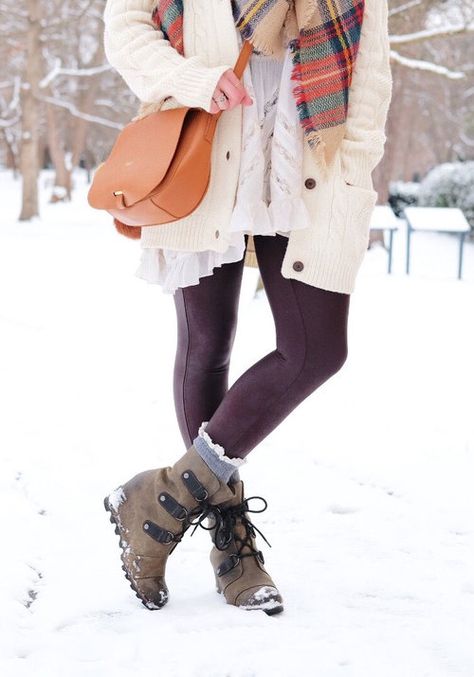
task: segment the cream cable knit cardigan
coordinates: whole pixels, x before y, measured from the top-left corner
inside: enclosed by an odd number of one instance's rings
[[[302,193],[312,219],[312,227],[291,231],[281,271],[284,278],[293,278],[327,290],[348,293],[354,292],[356,277],[368,246],[370,218],[377,199],[370,174],[382,158],[386,138],[384,130],[392,91],[392,80],[389,61],[388,14],[387,0],[367,0],[357,61],[349,94],[349,106],[345,137],[327,176],[322,175],[306,142],[303,153],[304,175]],[[184,0],[184,57],[178,54],[153,26],[150,17],[154,0],[107,0],[104,15],[104,45],[107,58],[141,102],[138,116],[156,109],[183,106],[201,107],[209,112],[213,92],[221,75],[235,64],[239,49],[230,0]],[[213,147],[211,177],[208,192],[198,209],[187,217],[169,224],[142,228],[142,247],[160,247],[196,251],[209,249],[224,252],[229,244],[228,228],[236,194],[241,149],[242,111],[239,106],[220,117]]]

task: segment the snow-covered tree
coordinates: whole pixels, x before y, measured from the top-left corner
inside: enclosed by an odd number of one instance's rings
[[[382,200],[387,197],[389,181],[398,179],[408,181],[423,175],[431,168],[446,161],[467,160],[473,157],[474,149],[472,106],[474,90],[474,0],[389,0],[392,68],[394,81],[393,95],[386,128],[387,140],[385,155],[375,174],[375,182]]]
[[[443,207],[456,207],[461,209],[474,229],[474,161],[463,163],[444,163],[431,170],[420,184],[418,195],[418,204],[422,206]]]
[[[25,0],[25,7],[20,9],[15,0],[0,0],[0,56],[6,65],[0,85],[0,143],[3,147],[3,162],[20,170],[23,184],[23,195],[20,219],[28,219],[38,214],[37,184],[39,168],[50,162],[55,167],[55,179],[51,200],[68,199],[71,189],[71,170],[79,163],[91,167],[107,152],[124,119],[135,110],[134,97],[127,91],[118,75],[114,73],[104,56],[102,16],[105,0],[81,0],[61,2],[54,0]]]

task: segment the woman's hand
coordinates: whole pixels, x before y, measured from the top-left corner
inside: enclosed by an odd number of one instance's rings
[[[211,113],[216,113],[222,110],[230,110],[240,104],[247,105],[252,105],[253,101],[249,95],[246,89],[237,77],[232,69],[228,69],[220,78],[217,85],[212,98]]]

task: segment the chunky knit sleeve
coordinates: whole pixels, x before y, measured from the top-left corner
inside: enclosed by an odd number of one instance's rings
[[[383,156],[386,138],[385,126],[392,93],[392,77],[390,65],[390,55],[388,25],[388,0],[366,0],[364,18],[358,52],[349,95],[348,113],[345,136],[341,142],[342,173],[346,182],[358,186],[369,188],[373,187],[371,174]]]
[[[179,54],[164,37],[162,32],[156,29],[151,20],[152,0],[107,0],[103,16],[105,26],[104,31],[104,49],[109,63],[114,67],[141,102],[148,103],[160,102],[167,97],[172,96],[183,106],[199,107],[209,111],[214,90],[220,77],[230,66],[206,67],[198,56],[186,58]]]

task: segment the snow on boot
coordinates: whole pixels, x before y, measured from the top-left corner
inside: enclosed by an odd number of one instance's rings
[[[168,600],[169,594],[165,579],[165,569],[168,557],[191,525],[197,526],[216,509],[214,505],[234,499],[234,487],[221,482],[192,446],[173,466],[145,471],[138,474],[116,489],[104,499],[104,505],[120,539],[122,569],[136,595],[148,609],[158,609],[164,606]]]
[[[283,600],[274,582],[264,567],[263,553],[256,546],[256,530],[269,543],[249,518],[248,512],[263,512],[267,506],[266,500],[261,497],[244,498],[244,489],[242,480],[232,485],[235,489],[235,494],[228,503],[219,506],[218,511],[209,516],[209,528],[214,546],[211,551],[210,559],[214,569],[217,591],[224,594],[227,603],[246,610],[262,610],[269,615],[277,614],[283,611]],[[248,503],[255,498],[265,502],[262,510],[250,510]]]

